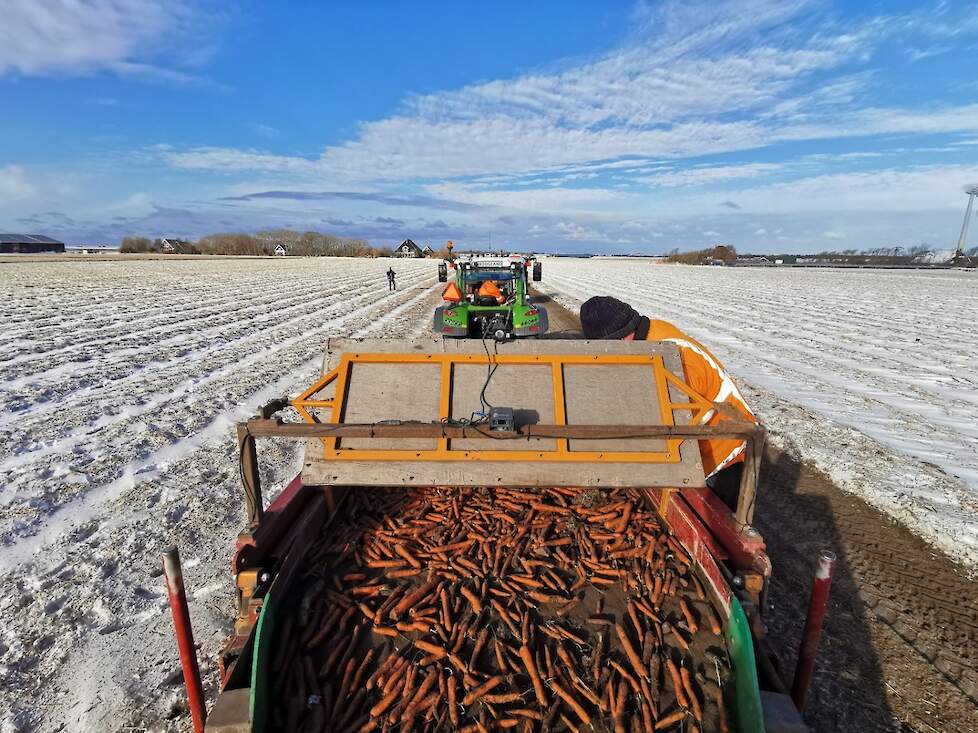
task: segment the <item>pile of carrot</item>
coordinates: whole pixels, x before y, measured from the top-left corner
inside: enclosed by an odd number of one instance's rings
[[[272,672],[278,684],[272,721],[276,729],[306,733],[326,731],[577,731],[726,733],[728,726],[722,691],[730,671],[721,625],[683,547],[659,525],[640,492],[629,490],[596,491],[426,488],[352,490],[320,543],[309,551],[306,575],[295,587],[294,609],[277,632]]]

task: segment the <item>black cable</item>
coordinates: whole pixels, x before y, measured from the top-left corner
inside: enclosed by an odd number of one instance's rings
[[[485,395],[486,391],[498,365],[494,360],[492,355],[490,355],[486,341],[486,335],[490,326],[484,320],[482,331],[481,341],[487,356],[487,374],[486,379],[480,391],[480,404],[485,415],[488,415],[490,410],[494,407],[487,399]],[[495,344],[494,349],[498,355],[498,344]]]

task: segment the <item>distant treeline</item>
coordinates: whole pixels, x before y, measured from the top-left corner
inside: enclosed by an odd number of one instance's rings
[[[927,258],[943,252],[925,244],[908,247],[892,247],[872,248],[859,251],[853,248],[842,250],[832,250],[820,252],[817,256],[823,258],[847,257],[904,260],[918,260]],[[978,247],[974,247],[963,252],[968,256],[978,256]]]
[[[731,262],[737,260],[737,253],[735,247],[724,245],[718,245],[708,249],[680,253],[676,248],[666,256],[666,261],[671,263],[688,264],[706,264],[713,261]]]
[[[159,238],[153,240],[143,237],[126,237],[122,240],[121,253],[157,253],[170,252],[182,254],[273,256],[279,246],[283,246],[289,256],[377,257],[390,255],[389,250],[371,247],[365,240],[341,237],[313,231],[301,232],[284,229],[272,229],[251,234],[239,233],[218,233],[201,237],[196,243],[173,239],[164,240]]]
[[[953,253],[949,251],[936,251],[927,245],[918,245],[910,247],[884,247],[859,250],[853,248],[842,250],[827,250],[811,255],[783,254],[747,255],[746,259],[768,259],[773,263],[779,260],[789,263],[842,264],[847,265],[890,266],[924,264],[938,264],[949,259]],[[724,245],[718,245],[712,248],[687,252],[671,251],[665,258],[667,262],[685,264],[710,264],[733,263],[739,258],[735,247]],[[978,256],[978,247],[966,250],[965,255],[972,257]]]

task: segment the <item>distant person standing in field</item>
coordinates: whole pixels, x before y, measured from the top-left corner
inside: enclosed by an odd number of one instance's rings
[[[708,400],[729,405],[745,420],[756,424],[756,419],[728,372],[707,348],[668,322],[642,316],[629,305],[615,298],[599,296],[590,298],[580,308],[580,318],[585,338],[662,341],[678,345],[686,381],[691,388]],[[734,508],[738,497],[744,458],[745,441],[714,439],[699,441],[702,462],[708,485],[729,507]],[[727,417],[711,409],[701,423],[715,426]]]
[[[396,291],[396,280],[395,282],[396,274],[392,267],[387,271],[387,276],[389,288],[389,291]]]

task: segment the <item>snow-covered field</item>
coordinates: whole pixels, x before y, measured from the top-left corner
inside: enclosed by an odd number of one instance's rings
[[[541,290],[574,310],[591,295],[615,295],[651,317],[669,320],[708,346],[744,384],[750,400],[776,442],[827,471],[837,483],[885,511],[972,568],[978,566],[978,350],[978,275],[961,271],[893,271],[691,267],[659,265],[642,260],[546,260]]]
[[[427,333],[436,289],[435,262],[396,261],[401,291],[388,295],[384,275],[390,260],[206,259],[21,260],[0,265],[0,731],[175,730],[181,695],[179,670],[160,574],[160,553],[171,544],[180,545],[207,684],[215,685],[214,659],[227,634],[232,598],[228,561],[243,514],[232,425],[269,398],[294,391],[316,374],[325,337],[342,334],[407,336]],[[779,270],[668,267],[641,261],[549,259],[541,289],[573,308],[591,294],[616,294],[646,312],[672,321],[709,345],[744,382],[749,398],[779,442],[825,468],[841,483],[972,565],[978,564],[978,383],[973,367],[978,319],[978,278],[964,273]],[[266,487],[283,482],[298,470],[299,452],[289,443],[262,445]]]
[[[160,572],[160,553],[174,542],[181,548],[196,634],[209,661],[230,632],[227,622],[232,603],[229,552],[244,521],[232,426],[265,401],[309,383],[319,367],[325,337],[340,334],[408,335],[429,329],[435,262],[393,261],[401,290],[389,295],[384,274],[392,260],[314,259],[224,260],[17,261],[0,263],[0,670],[0,731],[41,730],[91,731],[144,730],[151,719],[177,712],[179,667]],[[296,474],[300,459],[294,444],[263,445],[267,487]],[[212,663],[204,662],[209,684],[216,680]],[[164,722],[149,729],[168,729],[176,724]]]

